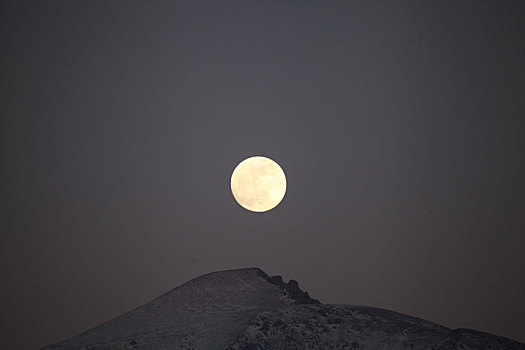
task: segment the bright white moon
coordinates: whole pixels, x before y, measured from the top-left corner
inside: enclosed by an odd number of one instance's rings
[[[239,164],[232,173],[231,180],[231,187],[232,193],[236,201],[243,207],[248,210],[256,212],[265,212],[275,207],[280,203],[284,196],[286,191],[286,177],[281,167],[275,162],[268,158],[260,156],[255,156],[246,159]]]

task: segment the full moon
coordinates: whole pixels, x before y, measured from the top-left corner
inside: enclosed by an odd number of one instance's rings
[[[248,210],[256,212],[264,212],[270,210],[278,205],[284,197],[286,190],[286,177],[281,167],[274,161],[268,158],[260,156],[255,156],[246,159],[237,165],[232,174],[231,179],[231,191],[236,201],[243,207]]]

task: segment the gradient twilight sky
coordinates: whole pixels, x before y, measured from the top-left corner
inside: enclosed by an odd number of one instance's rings
[[[0,5],[0,191],[0,342],[6,350],[32,349],[70,337],[142,304],[192,278],[213,271],[252,266],[299,281],[300,286],[322,302],[377,306],[420,317],[451,327],[473,328],[525,342],[525,20],[525,1],[77,1],[2,1]],[[233,200],[229,183],[232,170],[243,158],[261,154],[276,160],[286,172],[289,190],[280,206],[267,213],[249,213]]]

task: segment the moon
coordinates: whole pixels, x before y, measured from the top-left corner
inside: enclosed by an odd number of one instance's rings
[[[286,177],[281,167],[274,161],[266,157],[260,156],[254,156],[241,161],[234,170],[231,177],[231,191],[237,203],[246,209],[255,212],[264,212],[272,209],[278,205],[284,197],[286,190]]]

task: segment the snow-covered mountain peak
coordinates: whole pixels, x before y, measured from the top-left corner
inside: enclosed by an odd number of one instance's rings
[[[509,349],[525,350],[525,345],[508,339],[473,330],[460,329],[454,330],[428,321],[386,310],[369,307],[321,304],[300,289],[297,282],[293,280],[285,283],[280,276],[270,277],[259,268],[245,268],[211,273],[195,278],[164,294],[148,303],[74,337],[43,348],[43,350],[191,350],[322,349],[364,350],[369,349],[417,349],[421,350],[480,349]]]
[[[220,271],[207,274],[189,281],[158,298],[164,303],[168,300],[171,305],[177,307],[187,307],[191,308],[196,305],[200,308],[204,305],[219,305],[223,306],[232,305],[254,308],[266,308],[281,307],[293,304],[319,304],[317,300],[310,298],[307,292],[303,292],[295,280],[285,283],[280,276],[269,276],[259,268],[243,268],[232,270]]]

